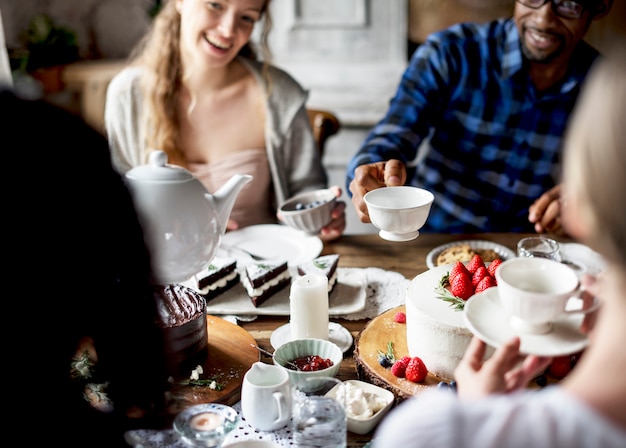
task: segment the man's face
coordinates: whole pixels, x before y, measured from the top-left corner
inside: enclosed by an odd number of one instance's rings
[[[579,41],[583,38],[589,27],[594,15],[586,9],[578,19],[571,19],[560,17],[554,11],[550,1],[537,9],[530,8],[516,1],[515,5],[514,18],[520,37],[523,54],[532,62],[548,64],[557,61],[566,63]]]

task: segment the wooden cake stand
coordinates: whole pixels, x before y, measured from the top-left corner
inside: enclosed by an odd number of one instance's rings
[[[392,392],[396,398],[396,404],[444,380],[430,373],[423,382],[415,383],[403,378],[399,378],[393,375],[390,368],[386,368],[380,365],[378,358],[379,350],[386,353],[388,342],[392,342],[396,359],[409,355],[406,337],[406,324],[394,322],[394,318],[397,312],[405,312],[405,305],[390,310],[371,320],[361,332],[355,342],[354,356],[358,377],[362,380],[382,387]]]
[[[394,318],[397,312],[405,312],[405,305],[390,310],[370,321],[355,341],[354,357],[358,376],[361,380],[380,386],[394,393],[396,404],[418,393],[436,385],[444,380],[436,375],[429,373],[426,379],[419,383],[414,383],[403,378],[398,378],[393,375],[390,368],[385,368],[380,365],[378,358],[378,349],[386,353],[388,341],[393,342],[394,354],[397,359],[409,355],[406,337],[406,324],[394,322]],[[547,384],[557,384],[559,380],[547,374],[546,378]],[[527,387],[533,389],[539,388],[535,381],[531,380]]]
[[[255,339],[244,329],[226,320],[207,314],[207,321],[209,353],[207,360],[203,366],[203,373],[199,378],[213,378],[223,386],[222,390],[215,390],[205,386],[174,385],[171,390],[173,402],[168,409],[169,414],[175,414],[187,407],[194,404],[216,402],[228,405],[233,405],[239,401],[244,374],[250,369],[253,363],[260,360],[260,352],[250,344],[256,345]]]

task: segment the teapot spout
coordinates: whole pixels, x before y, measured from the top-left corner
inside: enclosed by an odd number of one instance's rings
[[[252,180],[253,176],[245,174],[237,174],[232,177],[218,190],[212,195],[213,201],[217,210],[218,220],[222,234],[225,232],[226,226],[236,199],[242,187]]]

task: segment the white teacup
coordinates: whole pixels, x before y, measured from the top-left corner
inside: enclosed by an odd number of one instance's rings
[[[429,215],[430,209],[434,200],[434,196],[430,191],[420,188],[409,186],[392,186],[372,190],[365,194],[363,199],[366,204],[371,223],[379,229],[379,236],[385,240],[394,241],[407,241],[417,238]]]
[[[578,275],[569,266],[553,260],[542,258],[521,258],[517,257],[504,261],[496,271],[496,276],[500,301],[503,307],[509,313],[511,326],[515,329],[523,333],[543,334],[551,331],[554,323],[558,318],[566,314],[591,312],[597,308],[599,304],[597,300],[592,307],[582,308],[582,291],[580,287]],[[571,306],[574,301],[580,302],[578,306]]]
[[[242,386],[241,397],[242,414],[246,421],[255,428],[264,431],[273,431],[285,427],[291,419],[291,410],[292,402],[291,385],[288,374],[285,370],[277,366],[256,361],[245,374]]]

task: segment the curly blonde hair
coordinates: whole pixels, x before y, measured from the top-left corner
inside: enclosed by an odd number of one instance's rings
[[[185,166],[186,161],[178,146],[178,136],[180,125],[177,114],[180,93],[184,83],[180,47],[181,22],[179,13],[176,8],[176,0],[167,0],[155,17],[148,32],[131,52],[130,59],[132,65],[140,66],[144,69],[141,87],[143,95],[144,109],[151,112],[143,114],[143,125],[145,139],[144,146],[146,153],[154,149],[163,150],[168,156],[169,163]],[[269,8],[270,0],[266,0],[262,8],[263,26],[259,42],[264,68],[263,72],[266,84],[271,85],[268,69],[271,60],[268,39],[272,24]],[[239,56],[257,60],[258,56],[252,43],[248,42],[239,52]]]
[[[565,142],[564,175],[568,192],[576,196],[582,205],[579,218],[590,228],[587,244],[600,253],[614,265],[619,266],[626,272],[626,215],[622,208],[626,201],[626,152],[624,144],[626,140],[626,127],[623,123],[626,119],[626,41],[622,40],[614,43],[605,57],[597,61],[584,85],[567,132]]]

